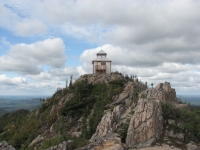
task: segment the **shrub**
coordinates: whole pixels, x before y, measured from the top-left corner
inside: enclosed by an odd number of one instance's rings
[[[162,109],[164,120],[172,119],[176,121],[176,123],[181,123],[182,125],[181,127],[176,124],[171,124],[169,127],[173,129],[178,132],[178,131],[182,131],[185,135],[188,138],[185,138],[186,141],[191,140],[193,140],[193,135],[199,142],[200,140],[200,115],[198,114],[199,110],[192,110],[184,108],[176,108],[172,102],[164,102],[166,103],[162,103]]]

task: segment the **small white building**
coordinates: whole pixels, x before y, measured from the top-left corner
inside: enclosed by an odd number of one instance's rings
[[[107,53],[102,50],[100,50],[97,54],[97,58],[92,61],[93,67],[93,74],[110,74],[111,72],[111,62],[113,62],[106,57],[107,55]]]

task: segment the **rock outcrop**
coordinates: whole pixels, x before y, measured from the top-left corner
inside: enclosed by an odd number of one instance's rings
[[[2,142],[0,142],[0,150],[15,150],[15,148],[14,148],[6,142],[4,141]]]
[[[140,93],[140,97],[145,98],[157,100],[166,101],[171,101],[176,102],[178,101],[176,97],[176,93],[175,89],[171,88],[171,86],[169,82],[164,82],[166,83],[160,83],[154,88],[150,88]]]
[[[113,133],[119,133],[123,124],[128,123],[129,125],[127,132],[126,143],[127,147],[131,148],[135,147],[136,148],[146,147],[149,146],[158,139],[160,138],[163,132],[163,121],[161,103],[163,101],[170,101],[177,102],[175,90],[171,88],[170,83],[167,82],[158,84],[156,88],[148,89],[142,88],[137,85],[136,82],[128,82],[125,87],[123,92],[117,96],[113,97],[113,102],[105,107],[109,108],[114,107],[113,111],[108,110],[97,127],[95,134],[92,137],[90,141],[93,142],[100,142],[107,139],[107,135]],[[139,98],[138,102],[134,100],[133,95],[139,91],[143,91],[141,90],[145,90],[139,94]]]
[[[128,82],[125,87],[122,93],[113,97],[113,102],[105,107],[109,108],[108,109],[106,112],[106,114],[102,117],[101,121],[97,127],[95,132],[90,140],[92,142],[98,142],[102,141],[106,139],[107,134],[114,133],[119,133],[123,124],[129,124],[130,120],[132,114],[130,114],[134,111],[133,109],[136,104],[134,102],[133,93],[137,90],[142,90],[146,89],[146,86],[136,82]],[[113,110],[110,109],[113,108]]]
[[[122,123],[123,123],[121,119],[120,121],[121,116],[126,110],[122,105],[120,106],[116,106],[113,111],[114,112],[109,111],[103,116],[101,121],[97,127],[95,134],[93,135],[90,141],[92,142],[96,142],[97,140],[97,142],[102,141],[106,139],[106,135],[109,133],[116,133],[118,128],[119,128]]]
[[[163,122],[161,106],[161,102],[158,100],[139,99],[138,104],[135,110],[135,112],[131,119],[128,130],[126,141],[127,146],[130,147],[135,147],[137,148],[150,146],[156,139],[159,139],[162,133],[163,127]]]

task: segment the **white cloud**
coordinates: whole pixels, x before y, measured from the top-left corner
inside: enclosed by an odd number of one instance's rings
[[[66,67],[62,68],[59,68],[61,69],[57,68],[49,70],[49,72],[53,77],[57,77],[59,79],[57,80],[65,81],[70,78],[71,75],[73,75],[73,77],[77,79],[80,75],[78,71],[78,68],[80,67]]]
[[[53,80],[53,79],[52,75],[47,72],[40,72],[40,74],[33,75],[29,75],[29,77],[35,80],[44,80],[42,81],[47,80]]]
[[[21,76],[13,77],[9,77],[4,74],[2,75],[0,75],[0,87],[1,95],[47,95],[51,96],[56,90],[58,86],[64,87],[66,83],[62,83],[62,84],[58,81],[53,80],[45,81],[41,80],[37,81],[28,80],[30,81],[28,83],[27,79]]]
[[[6,4],[0,4],[0,27],[7,29],[13,32],[17,35],[21,36],[25,36],[40,35],[46,33],[47,29],[47,27],[44,22],[39,20],[35,18],[29,18],[21,17],[24,15],[25,17],[25,14],[22,14],[20,11],[20,7],[18,11],[18,9],[10,5]],[[26,13],[28,11],[26,11],[22,13]]]
[[[45,24],[42,22],[35,19],[24,19],[20,22],[17,22],[15,26],[13,28],[14,32],[18,35],[23,36],[38,35],[40,35],[46,33],[47,29]]]
[[[0,69],[2,70],[11,71],[15,71],[24,74],[39,74],[43,69],[42,70],[42,65],[48,65],[54,68],[58,68],[64,66],[66,60],[66,56],[64,52],[65,50],[65,46],[61,38],[55,38],[53,39],[48,39],[31,44],[19,44],[12,46],[11,47],[7,55],[0,56]]]
[[[48,71],[44,72],[39,73],[41,74],[32,75],[28,75],[29,78],[39,82],[39,81],[46,82],[52,82],[52,81],[56,82],[60,82],[65,83],[67,79],[68,81],[72,75],[73,76],[73,80],[77,80],[80,76],[81,75],[85,74],[86,73],[84,69],[83,70],[82,66],[74,67],[69,67],[65,66],[67,67],[57,68],[50,68]]]
[[[15,77],[11,78],[7,77],[4,73],[3,75],[0,75],[0,82],[1,86],[14,86],[18,85],[27,84],[27,82],[25,78],[19,77]]]
[[[200,46],[199,42],[200,38],[200,28],[199,24],[200,12],[200,1],[177,0],[159,1],[155,0],[147,1],[143,0],[137,1],[127,0],[123,1],[117,0],[103,0],[99,1],[87,0],[66,1],[62,0],[36,1],[30,5],[30,1],[23,0],[19,1],[5,1],[1,0],[0,9],[0,27],[6,29],[19,36],[31,37],[41,35],[55,36],[60,35],[68,39],[75,38],[87,43],[94,43],[94,45],[102,45],[104,46],[86,50],[81,54],[80,59],[83,63],[83,66],[71,67],[63,67],[66,60],[64,43],[61,39],[49,39],[31,44],[17,44],[11,47],[8,54],[0,57],[0,69],[7,71],[16,71],[22,74],[29,74],[29,77],[36,80],[48,80],[52,78],[54,81],[63,80],[72,74],[77,77],[81,74],[87,73],[91,73],[92,67],[91,63],[97,53],[101,48],[108,53],[108,58],[112,60],[113,67],[113,71],[122,71],[128,74],[135,74],[145,80],[156,83],[164,80],[168,80],[178,87],[182,86],[182,89],[189,87],[198,89],[197,83],[199,82],[200,62]],[[50,66],[50,69],[44,72],[43,65]]]
[[[114,0],[109,1],[105,0],[98,1],[88,0],[83,1],[79,0],[75,1],[52,0],[46,1],[35,1],[30,5],[27,1],[21,0],[23,1],[1,1],[5,4],[1,6],[1,23],[6,28],[8,28],[19,35],[25,36],[43,33],[47,30],[51,32],[56,30],[58,32],[67,34],[69,36],[73,36],[87,41],[109,43],[124,46],[127,48],[130,46],[135,46],[151,44],[156,42],[156,45],[165,44],[165,39],[172,39],[171,48],[174,49],[176,45],[176,41],[182,38],[184,42],[188,41],[190,45],[198,42],[200,30],[199,24],[200,10],[199,11],[200,1],[181,1],[181,2],[173,0],[167,1],[154,1],[148,2],[143,0],[139,1],[125,0],[126,1]],[[13,24],[18,25],[13,29]],[[20,30],[22,25],[25,30]]]

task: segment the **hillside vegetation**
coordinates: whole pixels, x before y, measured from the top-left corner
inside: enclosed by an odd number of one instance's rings
[[[159,112],[162,116],[159,122],[161,122],[159,134],[165,136],[164,133],[173,130],[174,133],[181,133],[185,135],[181,142],[187,142],[192,140],[198,143],[200,140],[200,110],[187,107],[177,107],[178,103],[171,99],[172,96],[167,93],[169,89],[168,86],[165,90],[165,84],[161,87],[148,89],[147,85],[137,79],[134,80],[128,77],[124,77],[120,74],[114,74],[112,75],[86,75],[82,76],[73,84],[72,84],[67,88],[58,91],[49,98],[45,100],[41,107],[31,112],[25,110],[21,110],[3,115],[0,119],[0,141],[6,141],[11,145],[17,149],[23,150],[44,149],[57,145],[64,141],[73,140],[73,149],[75,149],[87,145],[91,142],[93,143],[101,141],[101,144],[112,133],[112,139],[116,139],[115,134],[121,139],[123,143],[131,146],[134,144],[129,142],[132,135],[129,131],[136,117],[139,110],[141,115],[140,108],[146,105],[151,105],[159,109]],[[162,92],[166,90],[166,95],[165,99],[170,99],[170,101],[162,100],[158,102],[152,99],[159,99],[159,92]],[[162,139],[161,135],[158,139],[156,136],[155,140]],[[145,107],[143,110],[149,111],[149,109]],[[152,114],[155,114],[154,110],[148,114]],[[146,116],[146,111],[143,117],[144,119]],[[142,133],[133,133],[140,135]],[[156,120],[154,117],[152,120]],[[137,143],[135,143],[137,148]]]
[[[53,96],[45,101],[40,108],[36,110],[31,113],[25,110],[18,111],[10,114],[6,114],[0,118],[0,141],[6,140],[10,144],[17,149],[33,149],[37,145],[39,149],[44,149],[57,144],[61,142],[69,139],[74,141],[74,148],[82,146],[88,143],[88,141],[94,133],[99,122],[104,114],[105,106],[111,102],[112,96],[121,93],[124,87],[125,82],[121,77],[121,80],[113,80],[106,84],[103,83],[89,84],[87,79],[77,82],[70,87],[61,91],[56,92]],[[39,135],[46,137],[38,144],[37,142],[30,146],[29,144]],[[81,135],[79,138],[70,135],[73,130],[77,130],[83,133]],[[79,126],[76,125],[80,117],[83,123]],[[86,124],[90,124],[88,128]],[[50,127],[53,131],[49,131]]]

